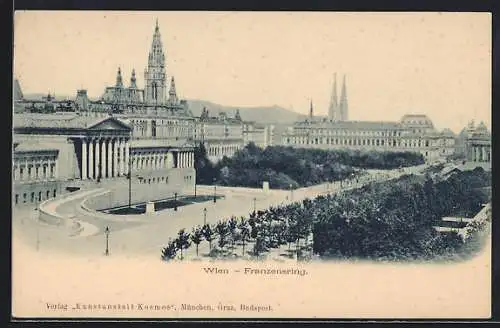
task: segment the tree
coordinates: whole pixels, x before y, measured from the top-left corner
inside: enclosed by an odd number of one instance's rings
[[[238,225],[238,229],[239,229],[242,242],[242,256],[246,255],[245,254],[245,244],[249,236],[250,229],[249,228],[248,222],[246,221],[244,217],[241,217],[241,220]]]
[[[253,252],[255,256],[258,256],[263,252],[267,250],[266,248],[265,237],[261,235],[258,235],[255,240],[255,243],[253,248]]]
[[[228,227],[226,224],[226,222],[220,221],[219,221],[216,226],[215,229],[219,237],[218,239],[218,243],[220,248],[223,249],[226,244],[227,244],[227,240],[226,237],[228,233]]]
[[[181,257],[181,261],[183,258],[183,250],[188,248],[190,245],[189,238],[190,240],[190,234],[185,232],[185,229],[181,229],[178,233],[177,239],[175,241],[177,247],[180,251]]]
[[[196,256],[198,256],[198,253],[199,245],[203,239],[203,234],[200,227],[195,227],[197,228],[193,228],[193,230],[190,236],[191,241],[196,245]]]
[[[209,224],[205,224],[202,228],[201,231],[203,236],[205,240],[209,242],[209,251],[213,250],[211,244],[214,238],[214,232]]]
[[[161,256],[162,260],[167,261],[175,258],[177,251],[176,245],[175,242],[169,242],[166,247],[165,246],[162,250],[162,254]]]
[[[231,239],[231,244],[234,249],[234,244],[238,237],[238,233],[237,228],[238,224],[235,217],[231,217],[229,221],[227,223],[227,228],[228,228]]]

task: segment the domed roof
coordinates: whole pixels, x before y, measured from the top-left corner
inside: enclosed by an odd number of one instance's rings
[[[478,126],[477,125],[477,130],[480,131],[487,131],[487,128],[483,121],[482,120]]]
[[[455,136],[455,134],[451,129],[447,128],[446,128],[442,130],[441,134],[445,136]]]
[[[401,122],[403,124],[413,126],[426,126],[433,127],[433,123],[432,122],[427,116],[428,115],[420,114],[407,114],[402,117]]]

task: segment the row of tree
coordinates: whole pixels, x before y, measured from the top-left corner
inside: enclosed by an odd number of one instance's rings
[[[227,248],[234,249],[235,244],[242,246],[242,255],[245,255],[245,246],[250,242],[254,243],[250,255],[258,256],[271,248],[276,248],[287,244],[290,251],[292,243],[298,258],[301,254],[300,242],[306,245],[313,235],[313,252],[325,258],[356,258],[388,260],[429,259],[440,257],[455,256],[466,249],[462,240],[456,233],[444,234],[438,232],[433,228],[443,216],[449,216],[458,211],[474,214],[480,210],[481,204],[488,201],[488,197],[479,190],[491,184],[491,175],[481,169],[477,169],[471,172],[464,172],[455,175],[446,180],[437,180],[428,176],[422,177],[407,175],[389,182],[371,183],[360,188],[333,195],[319,196],[312,200],[306,199],[300,202],[274,207],[251,214],[249,218],[223,220],[214,225],[196,226],[190,234],[181,229],[176,240],[172,241],[162,250],[162,258],[166,260],[176,257],[178,252],[183,258],[183,251],[194,243],[197,255],[200,242],[207,241],[211,252],[215,239],[220,250]]]
[[[318,198],[312,212],[314,223],[314,252],[327,257],[385,259],[394,260],[417,259],[430,259],[438,257],[453,257],[464,252],[464,245],[460,236],[454,232],[447,234],[437,232],[434,228],[444,216],[454,216],[459,213],[472,218],[481,208],[482,204],[488,201],[488,196],[480,189],[491,184],[491,175],[481,169],[456,174],[444,180],[429,177],[405,176],[395,181],[368,185],[342,195],[323,197]]]
[[[195,152],[195,167],[197,171],[197,182],[201,184],[217,184],[230,186],[261,187],[263,181],[268,181],[271,188],[286,189],[290,187],[309,186],[325,182],[342,180],[357,172],[356,168],[361,169],[391,169],[424,164],[424,159],[421,154],[410,152],[386,152],[351,150],[346,149],[334,150],[309,149],[278,146],[270,146],[263,149],[250,142],[246,147],[236,152],[232,158],[225,157],[216,164],[211,163],[208,159],[204,146],[200,145]]]
[[[235,254],[242,256],[250,255],[257,257],[272,248],[277,248],[288,243],[288,251],[292,253],[291,246],[295,244],[294,251],[299,253],[301,241],[307,243],[313,228],[308,222],[305,212],[311,201],[309,200],[302,203],[295,203],[288,206],[272,207],[264,211],[258,211],[250,214],[249,218],[242,217],[238,220],[235,216],[226,220],[222,220],[213,225],[208,224],[194,227],[190,233],[181,228],[176,239],[171,241],[162,249],[162,259],[167,260],[175,258],[183,259],[183,251],[193,245],[196,247],[196,256],[199,256],[199,244],[204,241],[208,243],[210,256],[228,251],[234,251],[235,246],[241,246],[241,254]],[[251,242],[252,248],[247,248]]]

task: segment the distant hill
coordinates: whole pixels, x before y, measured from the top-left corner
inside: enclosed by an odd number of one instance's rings
[[[291,123],[304,118],[306,116],[285,108],[277,106],[247,107],[226,106],[203,100],[188,100],[188,105],[194,116],[199,116],[205,106],[208,109],[211,116],[216,116],[219,112],[223,111],[227,113],[229,117],[234,117],[237,109],[239,109],[242,119],[246,121],[254,121],[260,123],[280,123],[284,124]]]

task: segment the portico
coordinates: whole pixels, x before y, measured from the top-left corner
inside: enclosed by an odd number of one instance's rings
[[[111,178],[124,176],[128,173],[129,149],[129,144],[131,128],[122,122],[113,118],[109,118],[87,128],[82,135],[74,138],[75,148],[78,149],[77,156],[80,169],[80,177],[82,180]]]
[[[469,161],[476,162],[490,162],[491,160],[491,146],[484,142],[480,142],[476,141],[470,143],[468,148],[468,152],[467,156]]]

